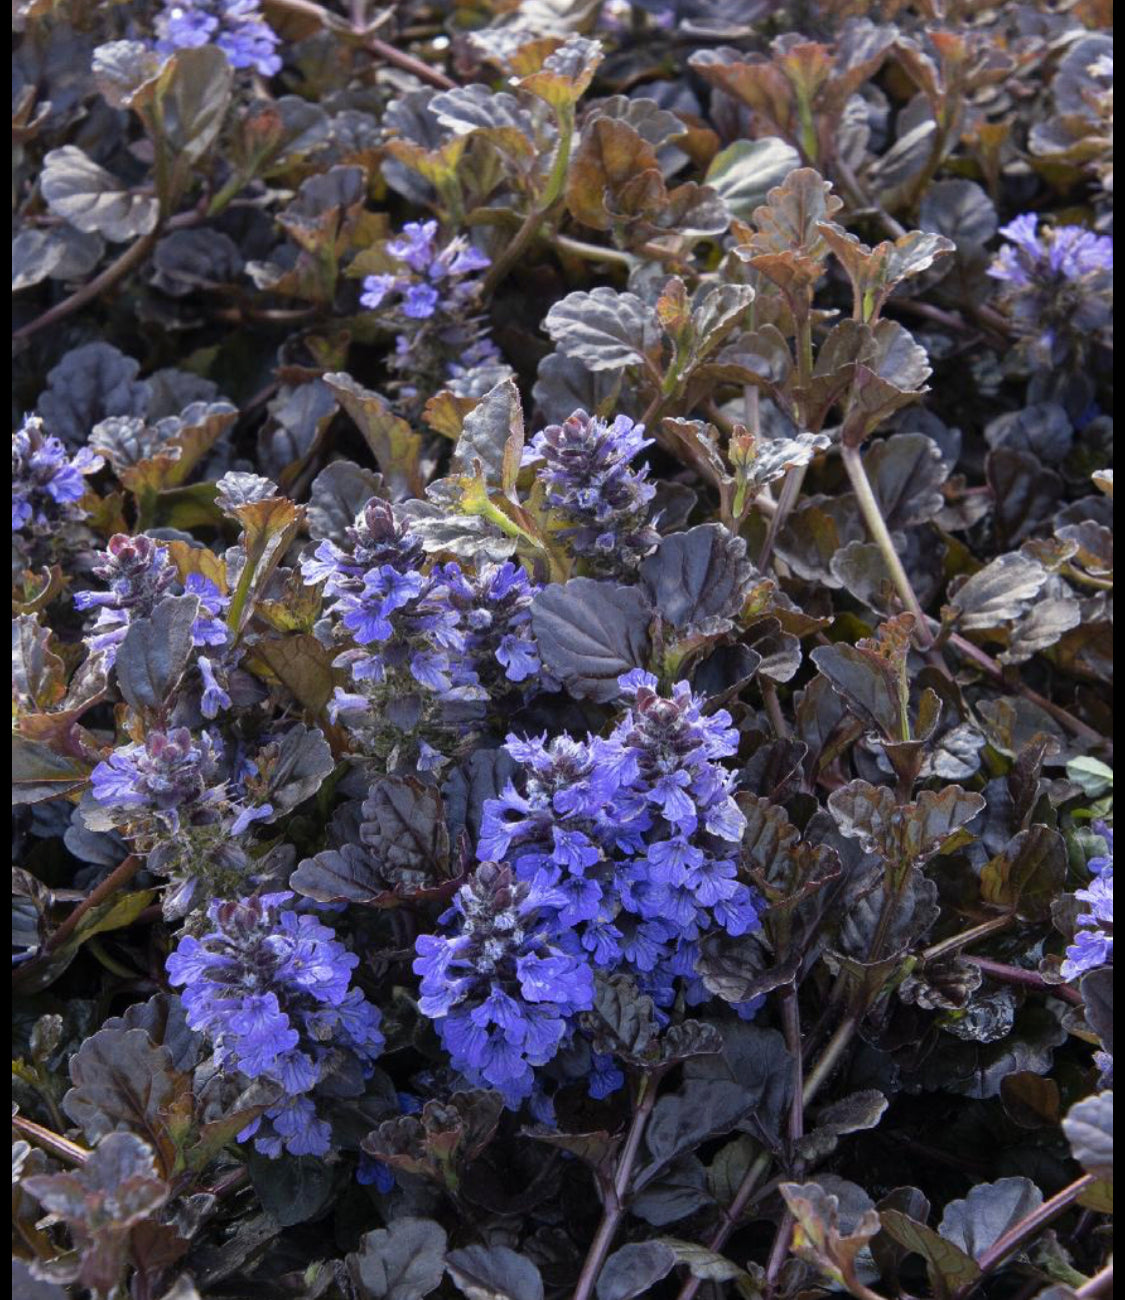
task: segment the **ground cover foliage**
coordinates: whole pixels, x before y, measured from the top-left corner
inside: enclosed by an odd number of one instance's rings
[[[1109,4],[883,0],[423,0],[382,6],[301,0],[17,0],[13,108],[13,1291],[18,1297],[560,1300],[1097,1298],[1112,1289],[1112,18]]]

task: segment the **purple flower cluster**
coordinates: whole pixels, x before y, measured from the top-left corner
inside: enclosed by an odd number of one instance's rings
[[[1017,330],[1047,359],[1057,363],[1081,351],[1085,338],[1107,328],[1112,318],[1113,240],[1078,226],[1059,226],[1038,230],[1038,215],[1029,214],[1018,217],[999,231],[1009,242],[1000,249],[987,274],[1002,283],[1001,297]]]
[[[178,574],[166,547],[144,535],[115,534],[92,567],[93,573],[108,583],[108,592],[82,591],[74,593],[74,606],[81,611],[97,608],[98,612],[85,641],[91,650],[105,652],[110,665],[133,619],[150,617],[158,602],[178,584]],[[229,631],[222,617],[230,602],[211,579],[192,573],[183,585],[185,593],[200,598],[200,612],[191,629],[194,646],[222,650],[229,646]],[[197,659],[203,682],[203,713],[213,719],[220,709],[230,707],[230,699],[215,678],[215,654]]]
[[[350,531],[346,549],[326,539],[301,565],[307,583],[323,582],[338,640],[347,638],[357,647],[344,650],[335,663],[350,668],[357,692],[336,691],[335,712],[362,713],[387,695],[422,691],[435,700],[448,703],[486,700],[495,692],[531,683],[539,674],[539,657],[530,622],[530,604],[538,589],[519,566],[510,563],[482,565],[475,574],[467,574],[456,562],[438,566],[426,573],[424,552],[408,526],[397,520],[388,502],[374,498],[363,508]]]
[[[230,598],[222,593],[214,581],[200,574],[189,574],[184,584],[186,594],[197,596],[200,602],[200,612],[193,625],[192,636],[194,645],[209,652],[195,656],[201,687],[200,708],[204,718],[213,719],[232,706],[232,700],[224,684],[242,653],[233,648],[230,630],[223,618],[230,604]]]
[[[633,567],[658,544],[659,537],[648,518],[655,487],[647,480],[648,466],[635,470],[629,466],[634,457],[654,440],[644,438],[644,427],[619,414],[610,424],[579,409],[560,425],[551,425],[535,435],[524,452],[524,464],[534,465],[547,494],[547,504],[570,519],[571,525],[564,533],[575,555],[591,560],[596,568],[609,570]]]
[[[107,592],[79,591],[74,594],[74,605],[80,612],[97,608],[98,614],[85,640],[91,650],[106,652],[111,663],[132,619],[150,616],[158,602],[177,580],[177,572],[168,555],[167,549],[145,535],[115,534],[93,566],[93,573],[109,585]]]
[[[50,531],[62,522],[81,519],[85,513],[76,505],[86,493],[85,477],[102,468],[104,460],[89,448],[82,448],[71,458],[61,440],[45,434],[43,422],[33,415],[12,436],[12,530]]]
[[[91,794],[99,805],[121,816],[123,825],[141,818],[174,833],[181,829],[181,822],[215,809],[224,797],[225,784],[217,780],[218,770],[214,749],[207,735],[197,745],[187,729],[179,728],[169,732],[150,731],[143,744],[135,743],[115,750],[108,759],[98,764],[91,774]]]
[[[490,259],[463,237],[457,237],[440,249],[436,245],[438,222],[431,221],[408,223],[399,238],[389,241],[386,246],[387,253],[405,269],[398,274],[379,274],[365,277],[361,305],[372,310],[382,307],[393,296],[399,296],[401,313],[412,320],[427,320],[440,313],[456,315],[469,305],[476,291],[476,283],[467,278],[490,266]]]
[[[1089,907],[1078,919],[1078,928],[1061,967],[1061,975],[1068,980],[1077,979],[1092,969],[1113,964],[1113,831],[1103,823],[1097,823],[1096,830],[1107,841],[1107,853],[1089,860],[1087,866],[1094,877],[1088,887],[1077,892],[1076,898]]]
[[[278,892],[231,902],[211,902],[207,915],[214,928],[198,939],[185,935],[166,962],[171,983],[181,987],[189,1025],[212,1040],[217,1067],[278,1084],[285,1096],[238,1136],[242,1142],[254,1136],[257,1151],[276,1158],[284,1149],[293,1155],[327,1156],[332,1148],[332,1126],[317,1109],[317,1096],[360,1096],[384,1044],[380,1013],[350,981],[358,960],[316,916],[294,911],[290,892]]]
[[[475,1085],[497,1088],[513,1108],[533,1093],[535,1067],[550,1063],[571,1033],[574,1015],[593,1006],[594,979],[586,956],[558,938],[555,918],[567,902],[542,872],[528,879],[516,879],[510,867],[486,861],[459,891],[452,907],[440,920],[451,933],[417,937],[414,970],[421,978],[420,1010],[434,1022],[453,1066]]]
[[[257,764],[243,757],[233,768],[226,758],[221,739],[206,731],[197,741],[185,727],[167,731],[151,730],[142,742],[119,747],[93,769],[89,792],[79,809],[80,818],[91,831],[116,831],[129,841],[133,851],[145,853],[147,870],[171,878],[172,886],[163,898],[164,913],[170,919],[183,916],[205,899],[244,888],[254,868],[239,838],[255,822],[275,816],[273,804],[251,795],[245,780],[258,774]]]
[[[591,961],[602,971],[628,970],[660,1006],[671,1004],[676,977],[686,978],[691,1000],[700,938],[711,930],[738,936],[758,927],[758,917],[751,889],[737,880],[736,857],[745,822],[730,793],[734,778],[719,761],[736,753],[737,735],[725,710],[706,715],[686,682],[677,684],[670,698],[659,694],[654,676],[637,670],[619,679],[622,689],[633,697],[628,713],[606,738],[508,739],[507,750],[525,769],[520,787],[510,782],[501,796],[485,802],[478,853],[481,859],[512,861],[520,879],[546,878],[563,900],[554,913],[556,934],[574,932]]]
[[[157,34],[156,49],[160,54],[170,55],[181,49],[199,47],[213,43],[225,53],[233,68],[251,68],[268,78],[281,70],[282,61],[277,52],[281,40],[268,24],[259,8],[259,0],[166,0],[166,7],[154,22]]]
[[[417,407],[438,388],[447,388],[460,398],[480,397],[512,374],[487,332],[487,324],[472,314],[478,298],[479,272],[490,266],[490,259],[461,235],[440,247],[437,221],[407,223],[400,235],[385,245],[386,253],[400,265],[396,272],[370,275],[364,279],[361,305],[404,330],[396,335],[394,349],[388,358],[391,369],[403,376],[392,383],[400,402]]]

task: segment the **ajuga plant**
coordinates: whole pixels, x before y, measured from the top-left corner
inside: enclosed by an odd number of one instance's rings
[[[758,2],[236,0],[20,1],[13,7],[13,1294],[163,1300],[281,1294],[300,1300],[829,1300],[1099,1300],[1112,1294],[1113,656],[1112,18],[1105,3]]]

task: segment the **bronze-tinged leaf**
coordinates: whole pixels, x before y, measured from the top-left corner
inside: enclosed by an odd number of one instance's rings
[[[843,204],[832,192],[831,184],[812,168],[799,168],[791,173],[783,183],[769,192],[766,203],[754,211],[752,219],[754,229],[735,222],[736,254],[779,286],[793,306],[798,306],[800,295],[808,293],[822,273],[828,249],[821,227]]]
[[[806,1184],[782,1183],[778,1188],[796,1223],[792,1250],[799,1258],[811,1264],[831,1279],[846,1286],[854,1282],[857,1257],[881,1228],[879,1215],[862,1190],[853,1184],[844,1184],[860,1195],[848,1199],[859,1203],[844,1217],[839,1196],[830,1194],[821,1184],[811,1182]],[[857,1215],[854,1210],[864,1206]]]
[[[568,170],[566,193],[567,206],[574,219],[594,229],[610,230],[614,223],[613,213],[631,212],[634,217],[656,209],[666,194],[655,149],[624,121],[600,116],[583,134],[581,143]],[[656,189],[646,189],[647,201],[640,201],[637,196],[627,199],[624,194],[627,183],[646,175],[651,179],[655,174]]]
[[[795,97],[792,84],[783,72],[763,56],[755,54],[732,58],[732,52],[724,50],[703,50],[691,56],[688,64],[706,81],[752,109],[763,121],[766,126],[787,139],[793,140],[795,117]]]
[[[12,621],[12,680],[14,701],[23,709],[44,712],[61,702],[66,697],[66,668],[64,662],[52,649],[53,634],[49,628],[43,627],[34,615],[20,614]]]
[[[227,402],[204,403],[197,402],[186,408],[179,416],[160,421],[152,431],[159,440],[159,449],[156,456],[119,470],[118,476],[122,484],[137,497],[181,486],[208,452],[238,418],[238,409]]]
[[[908,1252],[920,1255],[926,1262],[930,1283],[937,1296],[948,1297],[955,1291],[972,1284],[981,1273],[975,1261],[958,1247],[924,1224],[916,1221],[899,1210],[887,1209],[880,1212],[880,1219],[883,1229]]]
[[[423,410],[422,417],[427,426],[443,436],[453,441],[457,440],[461,433],[465,416],[477,403],[477,398],[458,396],[448,389],[443,389],[428,399]]]
[[[238,521],[242,529],[239,548],[227,554],[228,578],[233,594],[227,617],[228,625],[237,636],[252,616],[257,602],[304,521],[306,509],[279,495],[275,486],[270,480],[251,474],[231,472],[219,479],[217,503],[226,515]]]
[[[86,783],[92,764],[70,755],[59,754],[50,745],[15,734],[12,739],[13,783],[13,804],[32,804],[74,793]]]
[[[589,291],[575,291],[553,304],[543,321],[543,329],[555,342],[561,352],[580,361],[591,371],[614,370],[634,365],[643,365],[649,353],[658,346],[660,338],[659,326],[653,308],[636,295],[628,292],[620,293],[604,285]]]
[[[455,1191],[459,1187],[461,1171],[482,1153],[494,1135],[504,1108],[502,1095],[495,1091],[473,1090],[455,1092],[448,1101],[428,1100],[418,1116],[403,1116],[386,1120],[360,1142],[363,1150],[390,1165],[426,1177]]]
[[[401,417],[395,415],[382,397],[359,384],[346,373],[338,372],[324,375],[324,380],[363,435],[395,500],[407,496],[419,497],[423,495],[425,483],[421,466],[422,440]]]
[[[871,361],[857,362],[852,387],[845,413],[841,436],[845,446],[859,446],[884,421],[898,409],[915,401],[927,391],[925,384],[932,372],[925,349],[916,342],[911,334],[896,322],[881,319],[874,328],[875,354]]]
[[[989,861],[981,871],[981,897],[989,905],[1011,912],[1023,921],[1043,921],[1050,916],[1051,905],[1063,889],[1067,871],[1067,854],[1065,842],[1058,832],[1042,824],[1035,824],[1013,837],[1004,850]]]
[[[520,467],[524,444],[524,419],[519,391],[512,379],[506,379],[487,392],[473,408],[464,415],[461,431],[451,456],[450,469],[453,475],[474,475],[478,463],[483,473],[484,481],[490,489],[497,489],[509,496],[513,494]]]
[[[936,259],[955,251],[953,242],[941,235],[921,230],[908,232],[893,241],[884,241],[872,249],[835,223],[822,223],[820,233],[844,266],[852,283],[857,318],[866,322],[876,321],[888,297],[900,283],[927,270]]]
[[[939,792],[923,790],[914,803],[900,803],[890,787],[873,785],[861,780],[853,780],[830,794],[828,805],[842,836],[860,841],[866,852],[876,852],[889,862],[919,864],[941,851],[942,847],[985,808],[985,801],[980,795],[952,785]]]
[[[174,1069],[170,1052],[164,1046],[155,1046],[145,1030],[105,1027],[85,1040],[68,1064],[72,1087],[61,1100],[64,1111],[82,1130],[87,1142],[94,1144],[121,1125],[144,1135],[160,1155],[165,1175],[171,1173],[176,1154],[166,1132],[168,1115],[186,1101],[190,1114],[191,1074]]]
[[[538,71],[523,77],[519,83],[521,88],[542,99],[557,110],[566,111],[573,108],[588,88],[603,57],[603,48],[600,42],[580,36],[572,36],[544,59]]]
[[[850,711],[867,727],[889,740],[908,740],[904,675],[900,668],[877,655],[865,653],[860,647],[841,642],[816,648],[809,654],[820,672],[830,683],[833,689],[847,704]]]
[[[283,686],[307,712],[310,719],[320,718],[338,683],[337,671],[332,667],[332,655],[312,633],[300,633],[295,635],[279,637],[263,637],[253,646],[253,653],[245,665],[269,683]]]

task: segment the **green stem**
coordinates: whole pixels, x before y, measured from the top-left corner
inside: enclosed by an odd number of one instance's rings
[[[729,1206],[722,1213],[722,1221],[708,1242],[707,1248],[714,1253],[720,1252],[739,1221],[757,1186],[771,1164],[772,1156],[766,1151],[758,1155],[745,1174]],[[704,1280],[697,1277],[690,1277],[684,1282],[676,1300],[693,1300]]]
[[[101,295],[143,262],[157,241],[159,231],[155,231],[137,240],[118,258],[97,276],[77,291],[20,328],[13,332],[13,340],[21,341],[67,317]]]
[[[974,927],[940,942],[926,949],[922,954],[922,960],[928,963],[949,953],[957,951],[995,933],[1010,927],[1014,922],[1014,916],[1009,914],[993,918]]]
[[[1077,1290],[1076,1295],[1079,1300],[1100,1300],[1113,1294],[1113,1266],[1111,1262]]]
[[[232,597],[228,611],[227,624],[236,640],[240,637],[243,614],[253,582],[254,574],[260,556],[251,557],[248,554],[235,592]]]
[[[826,1046],[821,1056],[809,1074],[805,1083],[803,1094],[803,1101],[806,1108],[811,1103],[839,1063],[840,1058],[849,1045],[858,1027],[858,1020],[850,1018],[842,1022]]]
[[[138,972],[132,970],[120,963],[108,953],[100,939],[96,936],[87,941],[86,948],[105,969],[117,976],[128,981],[135,981],[138,977]]]
[[[957,1293],[957,1300],[963,1300],[980,1282],[985,1277],[1011,1254],[1023,1248],[1048,1224],[1061,1215],[1098,1181],[1095,1175],[1087,1174],[1072,1183],[1024,1217],[998,1239],[978,1260],[980,1272],[977,1278]]]
[[[899,596],[906,608],[915,617],[915,631],[921,644],[927,650],[933,646],[934,639],[929,627],[928,622],[897,552],[866,473],[859,448],[845,445],[841,447],[842,460],[867,528],[880,551],[887,566]]]
[[[207,210],[207,217],[211,218],[220,214],[227,206],[248,183],[253,174],[249,177],[244,173],[239,171],[229,179],[219,192],[212,197]]]
[[[605,1200],[602,1218],[588,1252],[572,1300],[589,1300],[624,1213],[628,1187],[647,1121],[655,1104],[657,1088],[656,1080],[650,1075],[641,1075],[638,1097],[629,1131],[612,1182],[605,1187]]]
[[[559,251],[595,263],[607,263],[622,266],[629,270],[638,265],[640,260],[630,253],[606,246],[597,245],[578,240],[561,234],[556,234],[554,238],[555,244]]]
[[[802,465],[788,471],[781,490],[776,511],[770,521],[762,551],[758,561],[758,569],[764,573],[770,564],[776,540],[788,514],[796,503],[806,475],[807,465]],[[796,323],[797,383],[798,393],[804,393],[810,384],[813,372],[811,296],[803,312],[799,312]],[[796,410],[798,427],[803,430],[807,428],[807,415],[803,397],[798,397]]]
[[[528,213],[514,239],[491,266],[480,290],[482,298],[489,299],[537,237],[543,222],[549,218],[562,193],[568,169],[575,124],[575,110],[571,107],[558,110],[559,137],[552,168],[542,195]]]

